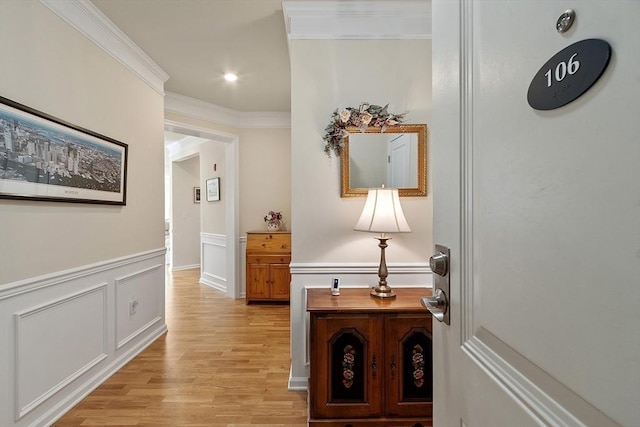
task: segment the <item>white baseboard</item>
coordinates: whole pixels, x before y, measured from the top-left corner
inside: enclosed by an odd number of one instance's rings
[[[131,348],[127,353],[122,355],[99,373],[93,378],[85,383],[82,387],[78,387],[74,393],[69,395],[63,402],[46,413],[35,422],[34,425],[48,425],[53,423],[59,419],[118,371],[154,342],[168,331],[166,325],[162,325],[154,331],[142,341],[137,343],[135,347]]]
[[[288,389],[292,391],[307,391],[308,389],[308,377],[292,377],[290,371],[290,374],[288,384]]]
[[[200,283],[225,293],[227,292],[227,288],[226,284],[223,279],[204,273],[202,273],[199,282]]]
[[[192,264],[194,265],[175,266],[174,265],[171,269],[171,271],[178,271],[194,269],[200,269],[200,264]]]

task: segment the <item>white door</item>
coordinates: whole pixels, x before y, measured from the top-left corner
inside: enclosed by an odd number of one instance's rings
[[[409,134],[402,134],[389,141],[387,147],[388,157],[387,180],[388,186],[394,188],[417,188],[417,135]],[[412,141],[412,136],[415,141]]]
[[[450,326],[434,321],[434,426],[517,427],[540,425],[640,426],[640,0],[547,1],[433,0],[433,122],[431,128],[434,211],[434,242],[451,248]],[[584,95],[562,108],[537,112],[527,104],[527,90],[534,75],[553,55],[572,43],[589,38],[605,39],[612,47],[611,62],[601,78]],[[577,14],[573,27],[561,35],[554,27],[560,14],[572,6]]]

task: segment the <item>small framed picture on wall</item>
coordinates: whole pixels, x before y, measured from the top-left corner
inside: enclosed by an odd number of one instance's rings
[[[200,203],[201,199],[201,194],[200,187],[194,187],[193,198],[194,196],[194,203]]]
[[[207,201],[220,201],[220,177],[216,177],[206,180]]]

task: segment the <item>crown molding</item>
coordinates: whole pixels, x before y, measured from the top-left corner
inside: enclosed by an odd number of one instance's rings
[[[346,1],[283,1],[282,5],[284,14],[286,30],[289,40],[298,39],[431,39],[432,27],[431,0],[395,1]]]
[[[122,64],[160,94],[164,96],[164,84],[170,76],[161,68],[123,32],[96,7],[88,0],[40,0],[41,3],[111,56]]]
[[[209,121],[238,128],[291,128],[291,114],[288,112],[241,112],[171,92],[167,92],[165,98],[165,112],[177,113],[191,118]]]

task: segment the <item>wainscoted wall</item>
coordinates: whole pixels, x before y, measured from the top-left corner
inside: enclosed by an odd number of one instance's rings
[[[229,263],[226,239],[226,235],[207,233],[200,233],[201,246],[201,272],[200,283],[212,287],[225,293],[232,298],[244,298],[246,289],[245,280],[246,261],[245,257],[246,247],[246,236],[241,237],[236,245],[238,252],[236,256],[238,260],[239,278],[238,289],[229,289],[230,283],[228,279],[228,267]]]
[[[0,286],[0,406],[0,426],[48,426],[165,332],[165,281],[164,248],[163,248]]]
[[[306,22],[318,22],[327,17],[327,23],[353,19],[352,15],[335,8],[318,13],[318,5],[285,4],[283,8],[286,17],[291,71],[291,207],[293,214],[290,225],[292,230],[291,349],[292,360],[289,388],[306,390],[308,374],[306,347],[307,341],[306,289],[312,287],[329,287],[332,277],[340,277],[342,287],[368,287],[378,282],[377,266],[370,263],[379,259],[380,254],[370,235],[354,231],[353,227],[360,215],[365,202],[364,198],[340,198],[340,161],[327,161],[318,148],[322,126],[338,106],[356,106],[365,101],[389,105],[389,111],[407,111],[406,123],[425,123],[430,127],[431,115],[431,41],[428,34],[430,13],[427,3],[417,2],[393,10],[399,13],[391,18],[382,9],[360,18],[362,39],[353,40],[343,32],[332,31],[333,25],[307,26]],[[403,212],[413,232],[396,236],[386,256],[390,286],[432,286],[431,273],[426,262],[432,251],[432,198],[429,162],[427,165],[427,197],[406,197],[401,200]],[[396,66],[406,57],[412,57],[412,67]],[[393,53],[382,61],[370,52]],[[416,32],[407,27],[406,22],[419,22]],[[320,34],[316,28],[322,28],[327,32]],[[328,214],[332,220],[327,224]]]
[[[202,232],[200,235],[201,272],[200,283],[207,285],[226,293],[228,288],[227,274],[226,267],[227,263],[226,244],[226,235],[207,233]]]
[[[306,390],[309,372],[308,334],[309,328],[309,317],[306,312],[306,301],[307,289],[314,288],[325,288],[329,293],[332,278],[337,277],[341,279],[341,288],[368,288],[378,283],[379,279],[377,275],[378,264],[368,264],[342,263],[338,264],[318,263],[292,263],[290,267],[292,276],[290,308],[291,318],[291,368],[289,382],[289,390]],[[388,263],[388,284],[392,287],[422,287],[426,289],[432,287],[432,273],[427,263]]]

